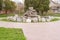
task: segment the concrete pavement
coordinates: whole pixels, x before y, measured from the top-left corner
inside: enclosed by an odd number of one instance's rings
[[[48,22],[44,23],[18,23],[10,22],[6,22],[0,21],[0,27],[13,28],[22,28],[27,39],[28,40],[60,40],[60,21],[53,22],[49,22],[48,24]]]

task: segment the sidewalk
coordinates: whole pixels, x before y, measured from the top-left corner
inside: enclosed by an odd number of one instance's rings
[[[56,22],[52,22],[46,23],[48,22],[44,23],[20,23],[8,22],[4,22],[0,21],[0,25],[1,27],[12,28],[22,28],[27,39],[28,40],[60,40],[60,21]]]

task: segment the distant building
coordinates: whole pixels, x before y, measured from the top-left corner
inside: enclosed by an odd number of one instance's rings
[[[24,10],[24,3],[23,5],[20,1],[19,3],[16,3],[17,7],[16,10],[20,12],[23,12]]]
[[[57,1],[50,0],[50,4],[49,7],[50,5],[50,10],[52,10],[52,12],[56,13],[60,13],[60,3],[56,0]]]

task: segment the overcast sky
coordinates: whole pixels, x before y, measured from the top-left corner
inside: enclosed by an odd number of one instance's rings
[[[12,1],[24,3],[24,0],[12,0]]]
[[[12,1],[24,3],[24,0],[14,0]],[[60,3],[60,0],[52,0],[59,3]]]
[[[54,0],[52,1],[60,3],[60,0]]]

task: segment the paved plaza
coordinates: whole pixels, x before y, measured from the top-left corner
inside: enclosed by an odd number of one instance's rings
[[[0,27],[13,28],[22,28],[27,39],[28,40],[60,40],[60,21],[52,22],[40,23],[20,23],[10,22],[6,22],[0,21]]]

